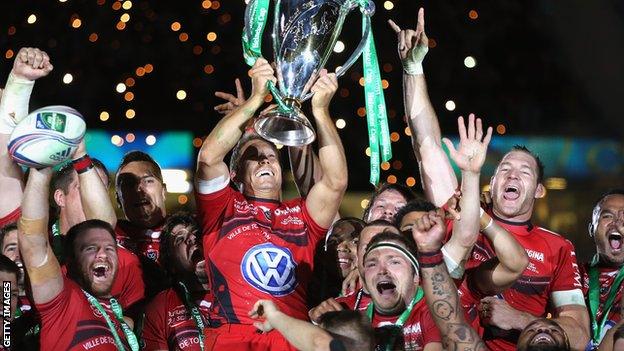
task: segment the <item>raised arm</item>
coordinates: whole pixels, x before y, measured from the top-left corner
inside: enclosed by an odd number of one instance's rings
[[[48,201],[50,181],[52,174],[52,168],[46,168],[40,171],[31,167],[22,202],[22,214],[18,224],[18,242],[23,262],[27,270],[30,281],[34,302],[39,305],[51,300],[63,290],[63,278],[59,264],[48,240],[48,215],[49,205]]]
[[[403,75],[403,81],[404,101],[406,118],[411,132],[413,150],[418,161],[422,184],[426,197],[437,206],[442,206],[453,194],[457,186],[457,180],[449,161],[441,146],[441,133],[437,117],[429,98],[422,63],[428,51],[428,39],[424,30],[424,8],[419,8],[418,19],[416,30],[403,30],[390,19],[389,24],[398,35],[398,49],[404,70]]]
[[[461,306],[456,286],[449,275],[440,250],[445,233],[445,227],[442,219],[436,212],[431,211],[417,221],[412,228],[412,233],[418,248],[421,276],[421,284],[424,290],[426,300],[430,311],[442,337],[444,348],[448,350],[486,350],[485,345],[475,330],[465,321],[464,312]]]
[[[35,48],[22,48],[18,52],[4,89],[0,103],[0,189],[2,189],[2,196],[0,196],[0,218],[4,217],[19,207],[22,199],[23,187],[23,177],[21,169],[9,156],[7,147],[10,135],[15,127],[28,113],[29,99],[36,79],[46,76],[53,68],[47,53]]]
[[[319,159],[322,172],[322,178],[313,185],[306,200],[306,205],[311,216],[317,224],[325,228],[330,226],[337,213],[348,182],[348,176],[345,152],[338,134],[329,112],[329,104],[338,87],[337,79],[335,74],[327,74],[327,70],[323,70],[312,88],[314,95],[312,99],[313,114],[316,120],[319,151]]]
[[[288,150],[291,168],[298,191],[301,197],[306,197],[312,187],[322,176],[320,162],[311,145],[307,145],[302,147],[289,147]],[[219,91],[215,92],[215,96],[223,99],[227,102],[215,106],[214,110],[222,114],[226,115],[243,104],[246,100],[243,88],[239,79],[235,79],[236,91],[236,96],[229,93]],[[269,109],[271,109],[276,105],[272,105]]]
[[[78,178],[80,186],[80,193],[83,211],[87,220],[92,219],[99,219],[108,222],[114,229],[117,219],[106,185],[99,175],[97,169],[91,161],[86,152],[86,147],[83,139],[72,158],[74,166],[78,174]]]
[[[484,136],[483,131],[481,119],[475,120],[473,115],[469,119],[467,129],[462,116],[458,120],[458,127],[460,142],[457,151],[451,141],[445,138],[444,141],[448,148],[451,157],[461,170],[462,178],[460,205],[461,211],[461,218],[454,221],[453,234],[449,240],[444,246],[445,253],[454,261],[459,263],[459,267],[453,271],[463,272],[463,266],[477,239],[479,231],[480,197],[479,181],[481,168],[485,160],[489,143],[491,139],[492,127],[488,128]],[[457,276],[453,278],[462,278]]]
[[[330,344],[333,339],[331,335],[323,329],[310,323],[289,316],[279,310],[271,300],[258,300],[255,304],[249,314],[253,318],[263,318],[264,321],[254,322],[255,327],[265,332],[275,329],[279,331],[289,343],[297,349],[304,351],[319,351],[330,350]]]
[[[270,81],[276,82],[273,68],[265,59],[259,58],[250,71],[252,79],[252,93],[250,98],[219,121],[219,122],[207,137],[204,142],[198,156],[197,169],[197,180],[219,180],[224,181],[229,178],[229,171],[224,159],[227,154],[236,144],[240,138],[244,130],[245,125],[254,115],[258,108],[262,105],[265,95],[268,93],[267,82]]]

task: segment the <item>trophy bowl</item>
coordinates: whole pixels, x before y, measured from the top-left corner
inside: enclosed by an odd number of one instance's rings
[[[369,0],[276,0],[274,5],[273,32],[273,48],[277,74],[278,89],[271,89],[278,106],[257,118],[254,124],[255,131],[266,140],[288,146],[304,146],[314,141],[315,133],[311,123],[301,111],[301,104],[314,95],[309,91],[332,52],[343,26],[346,16],[354,9],[359,7],[363,15],[363,36],[358,46],[345,63],[336,72],[338,77],[343,75],[362,53],[370,32],[371,18],[374,12],[374,3]],[[253,0],[247,5],[249,9],[258,0]],[[246,15],[246,31],[249,27],[248,22],[250,17]]]

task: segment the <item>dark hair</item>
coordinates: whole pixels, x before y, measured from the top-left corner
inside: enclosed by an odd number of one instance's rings
[[[91,158],[91,160],[94,166],[101,169],[106,175],[107,177],[107,183],[105,184],[107,188],[110,186],[110,179],[109,172],[105,165],[99,159],[95,158]]]
[[[358,239],[361,231],[366,225],[361,219],[353,217],[346,217],[338,220],[332,225],[328,233],[328,244],[333,244],[337,245],[345,241],[350,241]],[[349,224],[355,229],[352,231],[343,231],[336,233],[334,233],[335,228],[345,223]]]
[[[15,223],[11,223],[6,225],[5,226],[0,228],[0,250],[1,252],[3,245],[4,247],[4,239],[6,235],[10,232],[18,229],[17,224]]]
[[[0,254],[0,271],[15,274],[16,278],[16,281],[19,277],[19,269],[16,263],[7,257],[7,256]]]
[[[400,184],[396,183],[383,183],[375,190],[370,199],[364,211],[362,218],[366,222],[372,207],[372,206],[379,195],[387,190],[392,190],[397,192],[401,194],[405,199],[407,203],[417,197],[416,196],[413,191],[409,188]]]
[[[233,149],[230,159],[229,168],[230,172],[235,172],[235,179],[239,179],[241,175],[240,164],[240,159],[242,156],[242,152],[243,148],[248,142],[256,140],[260,140],[265,142],[269,144],[273,149],[279,158],[279,151],[275,145],[275,144],[263,138],[259,135],[254,132],[247,132],[241,137]],[[239,188],[241,181],[235,180],[235,182]]]
[[[67,262],[74,262],[76,257],[74,247],[74,243],[78,237],[83,234],[92,229],[103,229],[107,231],[111,236],[116,243],[116,235],[114,230],[112,226],[107,222],[97,219],[90,219],[75,225],[69,229],[65,236],[64,245],[64,253],[66,257]]]
[[[174,214],[168,217],[164,225],[160,239],[159,256],[162,267],[171,275],[174,274],[172,270],[173,266],[171,254],[172,244],[172,230],[178,225],[190,225],[199,230],[199,226],[194,216],[190,213],[182,211]]]
[[[513,146],[510,152],[517,151],[524,152],[531,156],[536,161],[537,167],[537,183],[539,184],[543,183],[544,171],[545,166],[544,165],[539,156],[524,145],[523,145],[518,144]]]
[[[610,189],[610,190],[603,194],[596,200],[592,209],[592,215],[590,219],[588,229],[590,236],[593,236],[593,233],[595,229],[594,224],[594,217],[599,214],[597,212],[599,207],[605,199],[607,197],[611,195],[620,195],[624,196],[624,189],[618,188],[613,188],[615,189]]]
[[[373,237],[373,238],[368,244],[368,248],[369,248],[381,242],[386,241],[392,241],[399,244],[403,246],[411,253],[416,257],[417,255],[417,248],[415,243],[412,238],[403,235],[385,231],[381,233]]]
[[[430,202],[420,197],[416,197],[416,198],[410,201],[398,211],[395,216],[395,226],[399,227],[404,217],[408,214],[412,212],[427,212],[431,211],[436,210],[436,206]]]
[[[57,216],[60,209],[54,198],[54,194],[56,190],[61,190],[64,194],[68,194],[70,184],[72,180],[72,176],[75,172],[73,166],[71,162],[67,162],[55,172],[53,174],[50,183],[50,190],[49,194],[50,198],[50,203],[51,207],[55,209]]]
[[[331,334],[336,339],[340,340],[347,350],[373,350],[374,346],[373,331],[370,320],[362,313],[358,311],[348,310],[336,311],[327,312],[320,316],[320,325]]]
[[[163,179],[160,165],[148,154],[137,150],[133,150],[135,151],[131,151],[124,155],[115,175],[115,183],[117,187],[118,185],[119,175],[122,168],[132,162],[147,162],[153,165],[155,169],[156,174],[153,176],[157,177],[162,183]]]

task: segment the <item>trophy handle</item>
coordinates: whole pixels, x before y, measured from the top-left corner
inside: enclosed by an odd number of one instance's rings
[[[371,31],[371,18],[375,11],[375,6],[373,1],[369,0],[362,1],[352,0],[346,3],[341,11],[343,12],[339,18],[340,28],[347,14],[355,7],[358,6],[363,16],[364,33],[358,45],[354,51],[344,64],[336,71],[337,78],[343,76],[350,67],[355,63],[362,53],[366,44]],[[332,44],[331,48],[333,49],[339,33],[335,32],[332,38]],[[305,101],[312,97],[314,93],[310,92],[302,97],[301,101]],[[326,58],[323,62],[323,67],[325,64]],[[357,5],[353,3],[357,1]]]

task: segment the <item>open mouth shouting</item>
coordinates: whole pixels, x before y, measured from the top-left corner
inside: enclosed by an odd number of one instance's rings
[[[92,269],[91,270],[91,274],[93,278],[93,281],[97,283],[101,283],[106,281],[110,278],[112,271],[110,265],[104,262],[99,262],[94,264]]]
[[[377,291],[381,296],[383,298],[391,298],[395,296],[396,294],[396,285],[390,280],[382,280],[378,282],[377,281],[376,287]]]
[[[544,332],[540,332],[533,336],[533,337],[530,342],[531,345],[551,345],[556,344],[556,340],[554,338],[550,333]]]
[[[255,175],[256,177],[261,178],[267,176],[274,177],[275,175],[273,171],[269,169],[262,169],[255,173]]]
[[[139,199],[138,201],[134,203],[134,206],[138,208],[146,206],[148,206],[152,203],[146,198],[142,198],[144,199]]]
[[[508,185],[504,187],[503,198],[506,200],[512,201],[516,200],[520,197],[520,193],[519,188],[517,185]]]
[[[342,270],[349,269],[352,267],[353,260],[348,258],[339,258],[338,261],[338,263],[340,267]]]
[[[614,231],[610,233],[609,233],[607,238],[608,238],[609,245],[612,251],[612,252],[617,253],[621,252],[622,246],[623,237],[619,232],[615,231]]]

